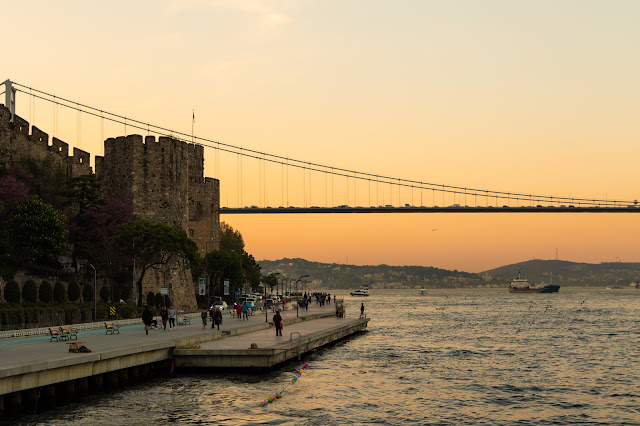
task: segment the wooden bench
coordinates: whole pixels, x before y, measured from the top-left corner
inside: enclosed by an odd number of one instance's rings
[[[62,339],[62,335],[60,327],[49,327],[50,337],[50,342],[56,340],[54,341],[58,341]]]
[[[77,341],[77,331],[69,326],[61,326],[60,328],[61,334],[62,332],[61,340],[70,340],[74,337]]]
[[[111,321],[106,321],[108,322],[104,322],[106,330],[106,334],[110,334],[112,335],[117,332],[119,335],[119,326],[115,324]]]

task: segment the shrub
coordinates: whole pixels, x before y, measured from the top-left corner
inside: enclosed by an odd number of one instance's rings
[[[158,293],[155,296],[155,306],[159,308],[162,308],[164,305],[164,297],[162,294]]]
[[[93,301],[94,295],[94,288],[92,284],[83,284],[82,293],[82,297],[85,302],[89,302]]]
[[[155,295],[153,292],[149,292],[147,295],[146,300],[146,304],[150,307],[154,307],[155,305]]]
[[[39,299],[41,302],[48,303],[52,301],[53,299],[53,290],[51,285],[48,281],[44,280],[43,280],[40,285],[39,290]]]
[[[103,302],[108,303],[109,301],[110,295],[110,291],[108,287],[106,286],[102,286],[100,290],[100,298]]]
[[[126,283],[121,287],[120,298],[122,299],[125,301],[126,301],[130,298],[131,292],[131,284]]]
[[[22,293],[22,299],[28,302],[35,303],[37,300],[37,286],[34,280],[28,280],[23,284]]]
[[[73,302],[77,302],[80,297],[81,293],[81,288],[79,284],[75,281],[73,281],[69,283],[67,291],[69,301]]]
[[[120,286],[116,283],[111,284],[113,299],[114,303],[119,301],[121,298],[121,291]]]
[[[19,284],[15,280],[11,280],[6,284],[4,292],[5,300],[9,303],[19,303],[20,301],[21,293]]]
[[[54,285],[53,292],[53,297],[54,301],[58,303],[62,303],[66,302],[66,291],[65,287],[63,283],[59,281],[56,281]]]

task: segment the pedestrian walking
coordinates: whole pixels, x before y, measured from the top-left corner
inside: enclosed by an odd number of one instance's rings
[[[166,330],[166,328],[168,317],[168,310],[166,306],[164,306],[163,309],[160,314],[163,326],[163,329]]]
[[[147,336],[148,332],[151,327],[152,318],[152,314],[148,306],[145,306],[145,309],[142,315],[142,319],[145,326],[145,330]]]
[[[176,311],[172,305],[168,311],[169,327],[171,332],[172,331],[174,330],[176,325],[175,323],[176,315]]]
[[[363,303],[361,303],[360,312],[360,317],[361,319],[364,315],[364,312],[365,308]]]
[[[220,326],[222,322],[222,318],[223,318],[221,310],[218,308],[217,307],[214,313],[213,323],[216,325],[218,330],[220,329]]]
[[[280,310],[277,310],[275,315],[273,316],[273,320],[276,330],[276,336],[282,336],[282,318],[280,314]]]
[[[202,311],[201,315],[202,321],[202,327],[204,330],[207,324],[207,318],[208,316],[206,308],[203,308]]]
[[[235,311],[236,309],[236,314],[238,319],[242,319],[242,305],[238,304],[236,304]]]
[[[209,315],[211,319],[211,323],[212,325],[211,327],[213,330],[214,326],[214,321],[215,309],[213,305],[211,305],[209,311]]]
[[[249,308],[246,301],[242,304],[242,316],[244,321],[246,319],[248,322],[248,310]]]

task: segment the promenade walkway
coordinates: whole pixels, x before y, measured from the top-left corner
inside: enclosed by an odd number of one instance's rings
[[[78,340],[51,342],[49,336],[42,336],[8,339],[0,344],[0,378],[6,376],[7,370],[45,362],[60,361],[67,359],[74,359],[88,354],[69,353],[67,343],[81,342],[94,353],[124,351],[144,346],[167,347],[223,338],[226,336],[242,334],[268,327],[276,343],[275,331],[272,324],[273,312],[267,311],[267,322],[264,311],[257,311],[246,320],[231,318],[226,311],[223,316],[223,321],[219,331],[211,328],[211,321],[208,317],[207,327],[202,329],[201,317],[191,314],[191,324],[177,326],[172,330],[163,330],[161,324],[159,329],[151,329],[146,336],[143,323],[120,327],[120,334],[106,335],[103,328],[78,332]],[[334,315],[334,305],[319,306],[311,303],[308,310],[299,309],[299,318],[306,319]],[[281,312],[285,326],[296,320],[296,309],[289,309]],[[310,321],[303,321],[297,326],[303,329]]]

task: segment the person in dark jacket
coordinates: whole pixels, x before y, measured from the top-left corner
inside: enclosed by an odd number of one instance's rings
[[[152,314],[148,306],[145,306],[145,309],[142,315],[142,319],[145,325],[145,331],[148,336],[148,332],[151,327],[152,319]]]
[[[214,313],[213,322],[217,327],[218,331],[220,328],[220,326],[222,322],[222,318],[223,318],[221,310],[218,308],[217,307]]]
[[[166,306],[164,306],[163,309],[160,314],[164,330],[166,330],[166,326],[168,318],[168,310]]]
[[[276,314],[273,316],[273,320],[276,330],[276,336],[282,336],[282,318],[280,314],[280,310],[277,310]]]

